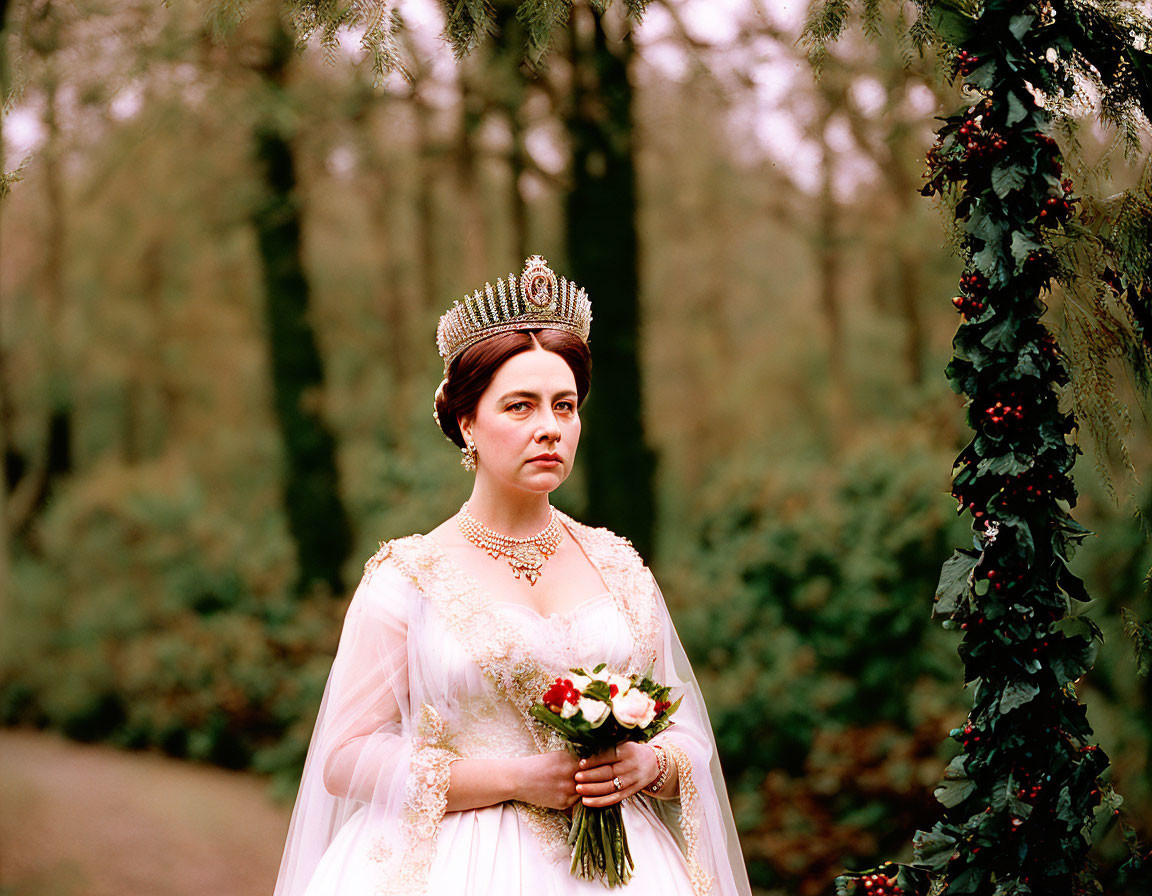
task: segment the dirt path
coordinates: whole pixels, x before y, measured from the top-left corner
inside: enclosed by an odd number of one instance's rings
[[[0,730],[0,896],[271,896],[291,810],[270,802],[263,782],[249,775],[193,765],[152,755],[123,752],[108,747],[80,745],[42,734]]]

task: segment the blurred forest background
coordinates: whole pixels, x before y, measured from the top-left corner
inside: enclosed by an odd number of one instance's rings
[[[764,893],[823,894],[838,871],[910,854],[911,832],[936,818],[932,791],[949,756],[946,736],[969,708],[953,637],[928,618],[942,561],[972,537],[949,495],[951,462],[968,437],[961,404],[943,378],[957,319],[950,302],[960,270],[933,204],[916,196],[934,119],[958,101],[927,60],[893,38],[841,40],[817,83],[798,44],[803,4],[749,0],[663,0],[634,28],[577,3],[573,23],[538,66],[523,62],[523,31],[500,1],[501,32],[458,63],[443,40],[435,3],[405,2],[401,53],[410,75],[376,79],[353,34],[295,51],[273,3],[253,2],[239,25],[191,0],[37,0],[2,5],[16,101],[3,120],[3,170],[21,169],[0,210],[0,495],[5,538],[0,539],[0,722],[260,773],[291,800],[348,598],[379,540],[433,528],[465,499],[471,482],[430,417],[439,371],[434,324],[452,300],[540,255],[590,290],[596,365],[580,468],[554,499],[575,516],[619,529],[645,547],[706,691],[754,884]],[[1152,835],[1152,685],[1137,676],[1120,609],[1152,616],[1145,514],[1152,512],[1152,426],[1135,410],[1130,431],[1103,447],[1083,435],[1077,518],[1096,533],[1075,560],[1107,639],[1095,669],[1079,690],[1141,833]],[[1085,128],[1080,139],[1102,159],[1113,135]],[[1050,321],[1059,328],[1064,300],[1053,295]],[[1112,182],[1127,186],[1133,172],[1116,164]]]

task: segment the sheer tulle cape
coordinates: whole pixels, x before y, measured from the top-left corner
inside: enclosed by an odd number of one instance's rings
[[[530,717],[528,710],[558,674],[566,672],[533,645],[506,615],[493,612],[492,600],[429,537],[417,535],[386,543],[370,561],[350,604],[308,752],[274,896],[302,896],[327,850],[350,820],[365,830],[381,893],[425,894],[450,780],[450,764],[457,759],[523,756],[563,747],[555,734]],[[627,672],[643,672],[654,662],[653,677],[684,697],[671,727],[657,737],[677,762],[680,795],[672,801],[633,796],[648,803],[679,843],[695,896],[750,896],[750,889],[706,708],[696,679],[654,578],[629,543],[606,530],[588,528],[561,514],[568,529],[600,573],[631,633],[618,656],[586,657],[609,662]],[[567,875],[567,816],[558,812],[513,802],[558,873]]]

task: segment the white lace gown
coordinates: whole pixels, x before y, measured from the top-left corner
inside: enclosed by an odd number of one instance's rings
[[[567,815],[516,801],[446,813],[450,763],[458,759],[526,756],[562,747],[556,736],[526,713],[551,682],[575,666],[590,667],[602,662],[625,672],[647,671],[685,697],[671,727],[657,738],[677,764],[681,787],[677,800],[659,800],[639,794],[623,801],[622,811],[635,868],[629,884],[613,889],[637,896],[746,896],[750,893],[703,703],[655,582],[630,545],[605,530],[593,530],[562,516],[608,587],[565,613],[542,616],[523,604],[492,599],[428,537],[414,536],[385,544],[369,563],[349,610],[310,748],[276,889],[276,896],[562,896],[608,892],[603,882],[579,880],[571,874]]]

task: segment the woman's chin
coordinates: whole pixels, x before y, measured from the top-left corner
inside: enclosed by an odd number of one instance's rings
[[[523,488],[539,492],[550,492],[557,488],[566,478],[566,474],[561,467],[553,470],[539,470],[522,477]]]

